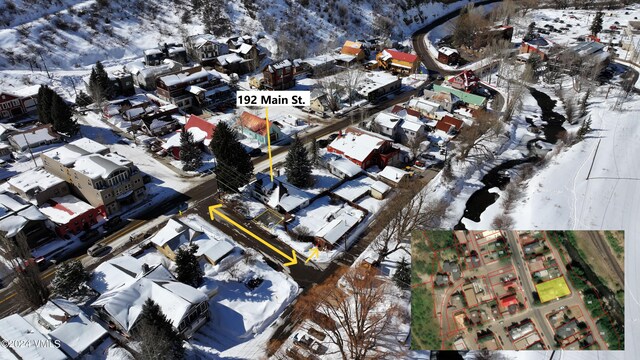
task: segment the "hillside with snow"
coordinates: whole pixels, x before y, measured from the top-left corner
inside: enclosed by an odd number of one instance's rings
[[[411,32],[452,9],[460,7],[473,0],[448,1],[428,0],[383,1],[363,0],[357,1],[335,0],[327,2],[314,0],[242,1],[225,2],[218,0],[199,1],[165,0],[150,2],[139,0],[86,0],[6,0],[0,7],[0,46],[5,54],[0,60],[0,69],[42,70],[83,68],[100,60],[109,65],[119,64],[126,60],[140,56],[143,49],[154,47],[160,42],[181,42],[184,37],[208,30],[220,36],[247,33],[265,38],[260,43],[277,56],[302,57],[337,46],[346,39],[367,38],[374,36],[387,36],[396,40],[406,40]],[[192,4],[201,4],[195,9]]]

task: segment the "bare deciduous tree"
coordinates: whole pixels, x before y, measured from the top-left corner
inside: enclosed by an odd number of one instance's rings
[[[412,187],[399,194],[394,201],[389,203],[378,216],[378,220],[371,230],[372,234],[379,234],[372,245],[377,255],[374,265],[378,265],[388,256],[398,251],[407,251],[406,247],[409,241],[412,232],[417,229],[426,227],[433,228],[437,228],[447,207],[446,203],[442,201],[429,201],[427,192],[422,190],[420,183],[415,183]]]
[[[3,232],[0,236],[0,255],[6,259],[15,270],[16,279],[14,283],[14,288],[19,299],[25,301],[33,308],[37,308],[43,305],[47,302],[49,295],[49,290],[42,280],[40,271],[37,264],[31,260],[31,253],[25,238],[20,233],[12,238],[8,238]]]
[[[387,282],[378,278],[376,269],[352,268],[339,270],[329,279],[311,290],[304,300],[299,301],[299,308],[306,308],[306,315],[313,321],[322,325],[322,331],[327,335],[327,339],[336,346],[342,359],[360,360],[382,358],[394,355],[394,351],[386,346],[379,346],[385,339],[397,331],[392,325],[394,317],[400,316],[402,312],[398,305],[389,305],[389,298],[392,294],[394,287]]]
[[[458,152],[457,159],[460,161],[471,161],[478,162],[491,159],[494,155],[489,146],[502,132],[504,125],[494,113],[483,111],[478,114],[473,125],[462,128],[457,138],[458,142]]]
[[[353,105],[353,101],[357,96],[357,86],[359,85],[365,74],[361,67],[357,65],[353,65],[338,75],[339,81],[343,86],[347,97],[348,97],[349,105]]]

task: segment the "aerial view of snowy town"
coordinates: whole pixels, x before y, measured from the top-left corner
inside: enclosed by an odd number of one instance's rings
[[[39,0],[0,0],[0,360],[260,359],[329,360],[436,359],[554,360],[637,359],[640,330],[640,262],[633,262],[640,237],[640,1],[624,0]]]

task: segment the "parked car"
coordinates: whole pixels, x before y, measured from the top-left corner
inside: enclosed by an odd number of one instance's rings
[[[102,254],[108,250],[108,247],[102,244],[98,243],[97,243],[93,245],[86,251],[89,256],[96,257]]]
[[[23,261],[23,262],[18,264],[15,268],[16,271],[21,273],[25,271],[28,266],[37,266],[40,271],[46,270],[46,268],[48,268],[50,264],[43,256],[38,256],[40,257],[31,258]]]
[[[258,148],[253,148],[249,153],[250,156],[253,157],[258,157],[262,155],[264,155],[263,154],[262,150]]]
[[[339,134],[338,133],[334,133],[330,135],[329,134],[328,141],[331,142],[337,138]]]
[[[326,148],[328,146],[329,142],[329,140],[325,139],[321,139],[317,141],[317,144],[319,148]]]

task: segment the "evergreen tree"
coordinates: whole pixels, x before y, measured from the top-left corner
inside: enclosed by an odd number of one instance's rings
[[[75,134],[79,130],[78,125],[74,119],[73,120],[72,111],[70,107],[59,95],[54,93],[52,97],[52,102],[50,114],[54,130],[61,134],[65,134],[70,136]]]
[[[582,124],[578,130],[577,135],[577,141],[579,141],[583,140],[586,135],[590,132],[592,131],[591,125],[592,123],[590,116],[589,118],[585,119]]]
[[[410,285],[411,277],[411,272],[410,267],[408,263],[404,257],[403,257],[396,270],[394,274],[393,278],[397,286],[402,289],[409,289]]]
[[[296,134],[294,141],[289,150],[285,162],[285,168],[288,182],[297,187],[305,187],[310,185],[312,166],[309,160],[308,152],[303,143]]]
[[[55,92],[45,85],[41,85],[38,92],[37,97],[37,110],[39,121],[44,124],[52,123],[51,114],[52,98],[54,93]]]
[[[312,165],[317,165],[319,160],[319,148],[318,144],[317,139],[313,138],[311,144],[311,161]]]
[[[144,304],[142,310],[134,327],[134,336],[136,340],[140,342],[140,349],[139,358],[145,360],[158,359],[162,360],[179,359],[184,359],[184,354],[183,341],[176,330],[161,309],[162,308],[149,297]]]
[[[590,28],[591,33],[593,36],[597,36],[597,35],[602,29],[603,17],[603,13],[600,11],[596,12],[596,13]]]
[[[114,91],[112,85],[110,81],[107,73],[104,67],[100,61],[98,61],[92,70],[89,80],[89,91],[94,101],[98,104],[102,103],[103,101],[112,99],[114,96]]]
[[[202,163],[202,151],[199,146],[195,143],[194,139],[193,134],[188,131],[183,127],[180,136],[180,159],[183,165],[182,170],[187,171],[194,171],[201,167]]]
[[[93,101],[93,99],[86,93],[82,91],[80,91],[76,97],[75,103],[79,106],[85,107],[86,106],[90,105]]]
[[[203,272],[195,255],[198,249],[197,245],[193,244],[187,247],[182,247],[177,250],[175,259],[177,278],[180,282],[196,287],[202,283],[203,276]]]
[[[51,283],[53,293],[64,298],[69,298],[75,295],[82,293],[84,288],[83,285],[89,279],[89,275],[79,260],[70,260],[59,265],[56,269],[54,277]]]
[[[238,141],[236,132],[225,123],[219,123],[213,136],[210,145],[212,152],[216,158],[216,174],[219,188],[225,191],[230,191],[237,192],[238,188],[248,184],[253,173],[253,165],[249,156],[240,142]]]

